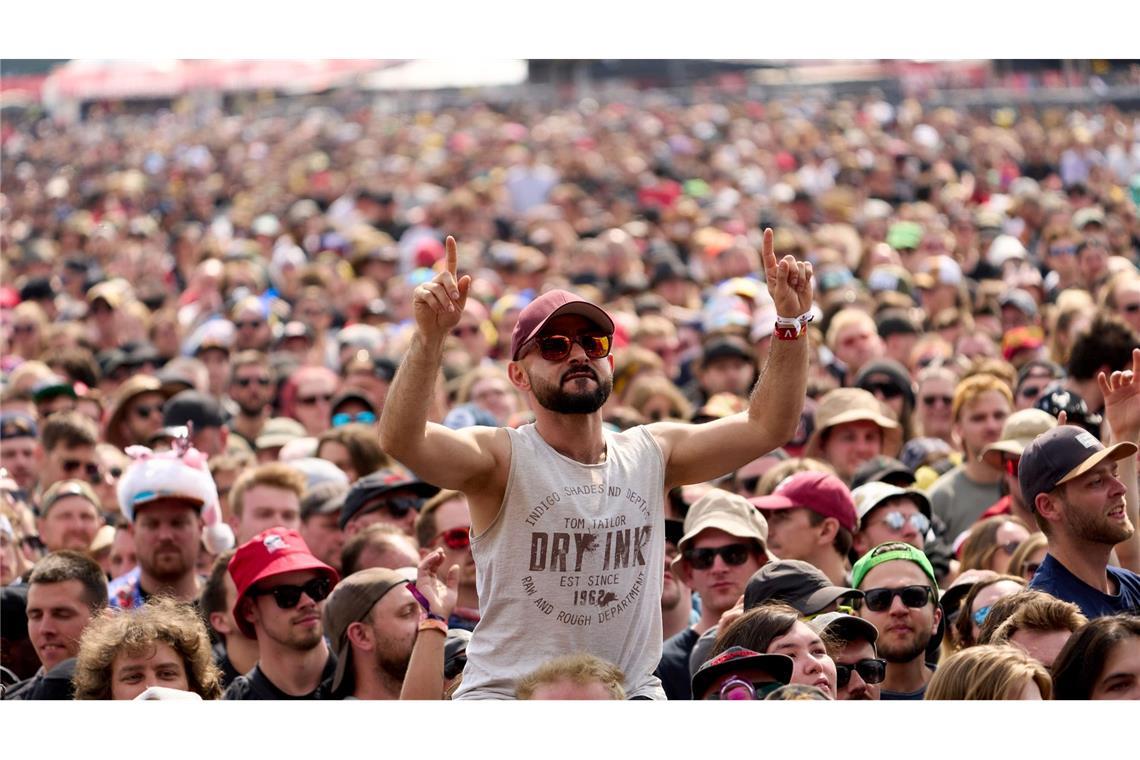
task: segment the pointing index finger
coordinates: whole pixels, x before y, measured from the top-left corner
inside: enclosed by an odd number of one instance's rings
[[[454,237],[449,235],[446,239],[446,262],[447,270],[453,277],[457,277],[457,252],[456,243]]]
[[[776,277],[777,263],[776,257],[774,251],[774,234],[771,228],[765,228],[763,238],[762,262],[765,269],[766,279],[769,283],[774,283]]]

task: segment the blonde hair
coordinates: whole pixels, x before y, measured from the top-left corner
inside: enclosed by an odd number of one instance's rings
[[[84,630],[75,667],[75,700],[111,700],[113,664],[118,655],[137,656],[152,649],[160,642],[169,645],[182,659],[190,691],[207,700],[222,698],[221,674],[214,662],[211,646],[204,623],[190,605],[180,603],[168,597],[152,597],[143,607],[126,610],[106,610]]]
[[[997,540],[997,533],[1003,525],[1010,523],[1024,527],[1028,533],[1033,533],[1032,529],[1021,519],[1013,515],[1000,515],[985,519],[974,525],[965,541],[961,544],[960,555],[960,572],[972,569],[989,569],[988,565],[999,547]]]
[[[1010,559],[1008,573],[1014,575],[1024,577],[1026,566],[1030,557],[1039,550],[1048,546],[1048,540],[1044,533],[1031,531],[1030,537],[1021,543]]]
[[[823,472],[836,475],[836,470],[828,463],[814,458],[804,457],[788,459],[773,466],[758,482],[755,494],[757,496],[766,496],[771,494],[780,482],[794,474],[808,471]]]
[[[865,324],[873,332],[878,335],[874,319],[863,309],[847,307],[840,310],[833,316],[827,328],[825,341],[828,348],[833,350],[840,331],[849,326],[859,323]]]
[[[595,656],[583,652],[559,657],[546,661],[535,670],[516,681],[516,697],[521,700],[529,700],[540,685],[551,684],[565,680],[581,685],[598,682],[605,686],[614,700],[624,700],[626,696],[623,684],[625,678],[623,673],[617,666]]]
[[[980,645],[956,653],[939,665],[926,689],[924,700],[1018,700],[1027,682],[1035,682],[1044,700],[1052,699],[1053,688],[1051,677],[1043,665],[1018,648],[1006,645]]]
[[[952,405],[952,419],[958,423],[963,407],[974,402],[978,397],[987,392],[996,391],[1003,397],[1012,409],[1013,402],[1012,393],[1007,383],[998,377],[988,373],[982,373],[963,378],[955,388]]]
[[[669,402],[672,418],[688,421],[692,415],[692,405],[672,381],[662,375],[645,375],[638,378],[632,382],[627,392],[629,405],[645,418],[644,407],[653,396],[664,396]]]

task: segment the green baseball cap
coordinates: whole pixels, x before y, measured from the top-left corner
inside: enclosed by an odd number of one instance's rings
[[[918,565],[930,579],[935,602],[938,602],[938,585],[933,568],[929,560],[923,552],[912,545],[900,542],[888,542],[879,545],[870,550],[857,561],[852,568],[851,583],[854,588],[860,588],[862,581],[871,569],[883,563],[895,560],[905,560],[913,562]]]

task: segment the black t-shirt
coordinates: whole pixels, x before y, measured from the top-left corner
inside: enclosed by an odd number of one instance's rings
[[[220,670],[222,676],[221,681],[223,689],[225,689],[238,678],[242,675],[235,668],[229,658],[225,646],[223,642],[218,642],[213,645],[212,650],[215,663]]]
[[[662,686],[669,700],[692,700],[690,665],[690,655],[700,635],[690,627],[676,634],[664,642],[661,659],[655,673],[662,682]]]
[[[247,674],[235,678],[224,693],[223,699],[228,700],[325,700],[334,699],[332,692],[332,682],[336,669],[336,658],[330,650],[319,684],[315,690],[305,695],[295,696],[284,693],[266,677],[258,664]]]

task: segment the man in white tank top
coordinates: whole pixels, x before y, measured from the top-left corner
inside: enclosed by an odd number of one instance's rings
[[[514,681],[555,656],[583,651],[613,662],[625,673],[625,690],[631,698],[665,698],[654,672],[662,649],[660,596],[663,578],[665,493],[672,487],[715,479],[786,443],[796,432],[806,390],[808,347],[805,332],[812,301],[812,264],[774,256],[772,230],[764,232],[763,258],[766,280],[779,316],[767,364],[744,412],[702,425],[662,421],[615,434],[604,430],[601,409],[613,388],[612,321],[603,309],[563,290],[547,291],[524,308],[512,333],[509,379],[527,399],[537,421],[519,429],[472,427],[454,430],[427,420],[446,338],[462,316],[472,277],[457,275],[456,241],[448,236],[446,269],[413,292],[415,331],[407,354],[389,390],[381,420],[381,445],[385,451],[432,485],[464,492],[468,498],[481,618],[467,650],[468,663],[456,698],[514,698]]]

